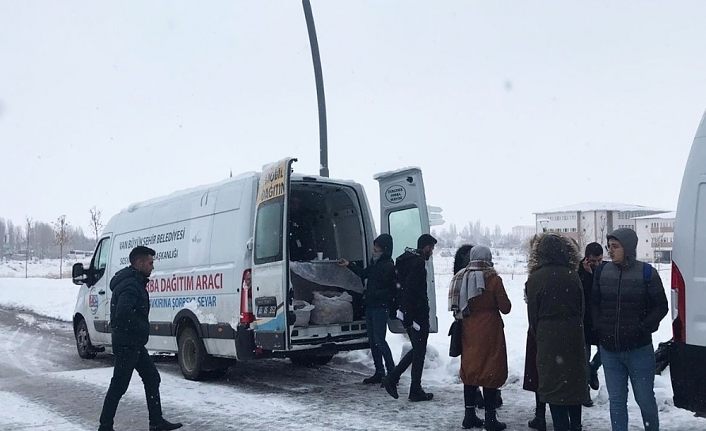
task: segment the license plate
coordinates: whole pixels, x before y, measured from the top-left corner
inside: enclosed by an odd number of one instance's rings
[[[258,317],[276,317],[277,307],[276,305],[260,305],[258,306],[257,307],[257,313],[256,313]]]

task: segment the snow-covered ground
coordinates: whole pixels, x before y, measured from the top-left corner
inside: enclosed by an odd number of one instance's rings
[[[25,261],[15,260],[0,260],[0,278],[24,278],[26,274],[29,278],[59,278],[60,274],[60,268],[63,268],[61,272],[64,278],[70,278],[71,274],[71,269],[74,263],[78,262],[82,262],[87,266],[88,261],[80,260],[64,259],[63,263],[58,259],[44,259],[40,260],[30,260],[26,265]],[[27,268],[25,271],[25,265]]]
[[[509,377],[503,393],[506,405],[499,413],[500,417],[518,424],[530,419],[534,401],[533,395],[521,389],[523,376],[527,319],[523,295],[526,260],[520,253],[500,250],[496,254],[497,265],[513,305],[511,313],[504,317],[506,338],[508,343]],[[453,257],[435,256],[439,333],[430,335],[423,383],[430,391],[457,394],[459,406],[462,406],[461,384],[458,377],[459,359],[448,357],[448,338],[446,334],[452,318],[446,310],[447,295],[446,288],[451,277]],[[78,287],[73,285],[70,280],[6,278],[0,278],[0,304],[34,311],[40,314],[70,321]],[[706,429],[706,420],[694,418],[691,413],[674,407],[668,369],[660,376],[656,376],[655,390],[661,416],[662,430]],[[0,391],[0,404],[14,406],[13,414],[0,422],[0,429],[12,423],[25,424],[32,429],[40,429],[46,415],[52,414],[41,409],[33,410],[31,405],[14,395]],[[586,430],[609,430],[608,397],[600,369],[601,389],[592,393],[596,407],[584,409],[583,416]],[[213,383],[196,383],[184,381],[163,386],[165,390],[174,391],[173,398],[182,399],[178,391],[195,391],[205,398],[203,405],[208,408],[210,398],[221,400],[226,396],[218,391],[229,391],[227,397],[234,400],[239,396],[232,388],[212,387]],[[367,374],[372,372],[372,360],[368,351],[357,351],[337,355],[328,367],[341,372]],[[106,386],[111,372],[104,369],[66,373],[66,378],[84,380]],[[301,406],[295,402],[272,397],[279,415],[289,411],[295,418]],[[406,343],[405,336],[389,334],[388,339],[395,358],[399,358]],[[668,314],[654,337],[655,345],[671,338],[670,318]],[[631,429],[640,429],[639,409],[631,396],[629,404]],[[666,288],[669,288],[670,270],[659,271]],[[400,387],[401,394],[407,391],[408,377],[403,377]],[[52,429],[72,429],[70,422]],[[139,385],[132,385],[131,391],[141,391]],[[163,399],[172,399],[168,391]],[[38,413],[24,416],[29,411]]]

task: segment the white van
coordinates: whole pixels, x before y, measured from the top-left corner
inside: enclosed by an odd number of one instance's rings
[[[672,291],[673,345],[670,354],[670,368],[674,397],[674,404],[678,407],[701,413],[706,413],[706,161],[706,114],[704,114],[694,140],[685,170],[680,193],[675,224],[671,287]]]
[[[201,379],[205,373],[223,368],[228,363],[218,358],[245,360],[258,358],[287,357],[302,363],[327,363],[336,352],[368,348],[363,301],[364,284],[350,271],[335,264],[340,257],[366,265],[372,253],[371,245],[376,233],[370,208],[362,186],[354,182],[292,173],[292,163],[297,159],[288,158],[264,167],[261,173],[247,173],[216,184],[183,191],[130,206],[113,217],[106,226],[88,268],[76,263],[73,271],[74,283],[81,285],[73,320],[79,356],[90,359],[110,345],[110,280],[117,271],[129,265],[128,254],[135,246],[144,245],[156,250],[155,267],[148,285],[151,305],[149,351],[176,353],[182,372],[187,379]],[[392,235],[395,242],[394,256],[401,254],[406,246],[415,247],[417,236],[430,230],[421,170],[416,167],[376,175],[380,188],[381,230]],[[295,304],[309,304],[322,292],[347,298],[346,312],[328,321],[322,312],[316,321],[316,309],[309,315],[295,311]],[[432,263],[430,259],[428,287],[431,304],[431,328],[434,333],[437,327]],[[390,321],[393,332],[403,332],[399,321]]]

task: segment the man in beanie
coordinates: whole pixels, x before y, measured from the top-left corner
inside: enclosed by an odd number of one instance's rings
[[[432,255],[437,240],[429,234],[422,234],[418,239],[416,249],[406,248],[405,252],[396,259],[397,278],[401,291],[401,298],[400,309],[403,314],[403,324],[407,331],[413,348],[401,359],[399,363],[383,381],[383,385],[388,393],[395,399],[399,397],[397,387],[400,376],[412,364],[409,401],[428,401],[433,398],[433,394],[424,392],[421,386],[421,380],[426,352],[427,341],[429,333],[430,308],[427,292],[427,278],[426,263]]]
[[[627,399],[628,395],[628,377],[631,382],[635,400],[640,408],[644,429],[648,431],[659,431],[658,409],[654,392],[655,358],[651,334],[657,331],[660,323],[668,311],[668,303],[659,274],[651,266],[636,259],[637,235],[631,228],[620,228],[608,235],[608,250],[612,261],[595,270],[592,294],[592,311],[594,330],[597,334],[609,398],[612,431],[628,431]]]
[[[347,267],[361,278],[365,284],[364,299],[366,307],[366,324],[369,343],[375,367],[375,374],[363,380],[364,384],[380,384],[385,374],[385,367],[389,374],[395,366],[391,351],[386,341],[387,323],[390,309],[393,305],[393,301],[396,290],[396,280],[395,267],[391,257],[393,249],[393,238],[388,234],[382,234],[374,239],[372,257],[367,267],[363,268],[356,263],[352,263],[345,259],[339,259],[339,265]]]
[[[99,431],[113,431],[113,421],[120,400],[129,386],[133,370],[137,371],[143,382],[149,414],[149,431],[167,431],[180,428],[183,424],[167,422],[162,415],[159,389],[160,379],[159,373],[145,347],[149,337],[149,295],[146,288],[150,275],[154,268],[155,251],[149,247],[137,246],[129,254],[130,266],[117,272],[110,282],[110,288],[112,292],[110,324],[114,359],[114,371],[101,413]]]

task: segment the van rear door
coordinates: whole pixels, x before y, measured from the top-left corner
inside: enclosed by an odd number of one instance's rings
[[[286,158],[280,161],[264,166],[261,175],[257,192],[252,261],[252,311],[256,317],[253,323],[256,347],[266,350],[286,350],[289,344],[288,335],[288,319],[287,286],[289,286],[289,272],[287,238],[287,198],[289,194],[291,165],[296,159]]]
[[[377,174],[373,177],[378,181],[380,193],[381,232],[390,234],[394,240],[393,259],[403,253],[406,247],[416,248],[416,241],[421,234],[430,232],[430,226],[422,174],[420,168],[406,168],[395,171]],[[427,263],[427,289],[430,311],[430,332],[434,333],[438,332],[438,323],[436,313],[436,298],[433,262],[431,257]],[[390,330],[395,333],[405,333],[400,320],[390,320],[389,325]]]

